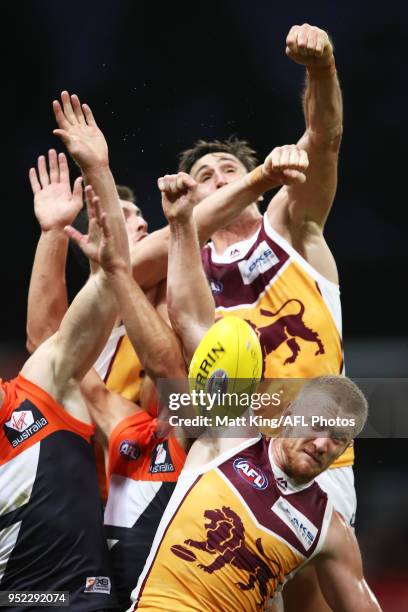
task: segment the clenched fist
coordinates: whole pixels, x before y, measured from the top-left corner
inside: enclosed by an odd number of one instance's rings
[[[323,67],[331,65],[334,60],[333,51],[333,47],[327,33],[318,27],[307,24],[300,25],[296,25],[291,28],[286,39],[286,53],[288,57],[297,63],[310,67],[317,66]]]
[[[187,221],[191,216],[194,205],[192,195],[197,183],[192,177],[184,172],[179,172],[178,174],[166,175],[158,179],[158,186],[162,194],[162,205],[165,216],[169,222],[176,221],[183,223]]]
[[[299,183],[304,183],[306,180],[306,173],[309,163],[307,152],[301,149],[296,145],[286,145],[274,148],[270,154],[266,158],[262,166],[262,173],[265,178],[275,183],[283,185],[289,185]]]

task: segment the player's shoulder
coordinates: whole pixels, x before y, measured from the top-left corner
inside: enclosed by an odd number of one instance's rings
[[[151,416],[146,410],[138,409],[133,403],[117,394],[114,394],[122,405],[133,406],[132,412],[123,417],[118,420],[109,437],[109,445],[119,444],[125,439],[130,436],[136,439],[138,443],[145,446],[151,441],[156,425],[157,419]]]
[[[16,391],[17,381],[18,377],[7,381],[0,379],[0,415],[6,415],[10,407],[14,404],[16,396]]]

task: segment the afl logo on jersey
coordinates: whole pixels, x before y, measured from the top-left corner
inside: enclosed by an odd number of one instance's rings
[[[264,490],[268,485],[268,480],[266,476],[261,469],[256,466],[251,462],[242,458],[238,458],[234,461],[233,466],[236,472],[242,479],[248,483],[254,488],[260,490]]]
[[[130,440],[123,440],[120,445],[119,450],[120,455],[127,460],[137,460],[140,456],[141,452],[139,447],[134,441]]]
[[[222,293],[223,289],[223,285],[221,281],[216,280],[212,279],[211,281],[210,279],[210,286],[212,293],[217,294],[218,294]]]

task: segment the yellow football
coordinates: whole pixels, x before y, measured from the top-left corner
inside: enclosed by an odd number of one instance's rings
[[[263,361],[261,348],[255,331],[244,320],[234,316],[228,316],[217,321],[208,331],[197,348],[192,359],[189,370],[189,379],[190,391],[204,392],[207,397],[212,394],[218,396],[211,411],[211,415],[227,415],[231,417],[239,416],[249,407],[245,403],[245,397],[249,398],[255,390],[261,378]],[[200,406],[199,413],[204,414],[208,409],[208,401],[205,406]]]

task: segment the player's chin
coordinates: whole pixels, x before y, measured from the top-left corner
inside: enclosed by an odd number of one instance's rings
[[[295,469],[297,479],[305,483],[310,481],[317,477],[323,470],[324,468],[316,463],[310,458],[305,457],[298,460]]]

